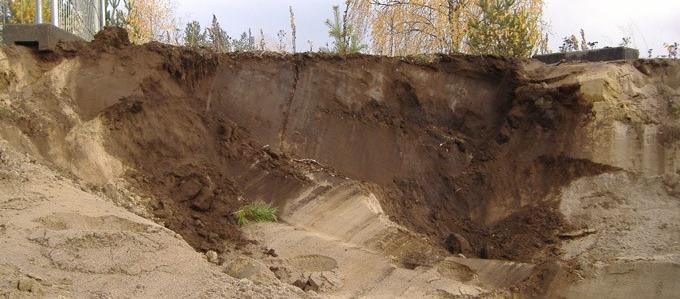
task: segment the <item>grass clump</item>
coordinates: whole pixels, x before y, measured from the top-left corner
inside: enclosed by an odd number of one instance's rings
[[[14,113],[6,107],[0,106],[0,119],[4,119],[13,120],[14,118]]]
[[[238,224],[242,226],[247,224],[252,221],[255,222],[277,222],[277,217],[276,215],[278,211],[276,207],[274,207],[270,204],[263,201],[257,201],[244,206],[234,213],[236,219]]]

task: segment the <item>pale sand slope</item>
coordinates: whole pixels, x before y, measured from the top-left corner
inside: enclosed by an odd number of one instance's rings
[[[97,196],[81,190],[79,185],[38,164],[30,157],[11,150],[5,141],[0,141],[0,253],[0,297],[16,298],[37,296],[77,298],[90,297],[108,298],[137,297],[155,298],[162,297],[222,297],[285,298],[305,296],[302,291],[289,285],[273,284],[258,286],[247,280],[237,280],[221,272],[221,268],[206,261],[202,254],[195,252],[179,235],[152,222],[128,212]]]
[[[424,236],[411,232],[388,219],[374,195],[358,182],[311,171],[307,176],[316,183],[287,203],[281,212],[281,223],[262,223],[245,226],[249,237],[275,250],[277,257],[260,259],[267,267],[261,267],[266,274],[267,268],[274,269],[279,279],[293,283],[297,280],[313,284],[307,287],[317,288],[325,297],[350,298],[356,297],[377,298],[447,298],[456,296],[499,297],[511,296],[510,287],[526,279],[532,272],[534,265],[507,261],[475,259],[453,256],[429,246]],[[272,279],[253,270],[248,278],[265,282]],[[238,262],[232,266],[227,261],[227,268],[242,268],[244,263]]]

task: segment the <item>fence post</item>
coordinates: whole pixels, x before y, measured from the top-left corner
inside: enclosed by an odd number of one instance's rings
[[[100,0],[100,22],[100,30],[103,30],[106,25],[106,6],[105,1],[107,0]]]
[[[41,0],[36,0],[35,3],[35,12],[34,23],[37,24],[41,24],[42,22],[42,4]]]
[[[51,24],[57,27],[59,27],[58,9],[58,5],[57,1],[59,0],[50,0],[51,6]]]

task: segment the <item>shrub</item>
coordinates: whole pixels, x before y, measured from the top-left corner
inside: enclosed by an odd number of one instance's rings
[[[258,222],[277,222],[277,215],[278,210],[270,204],[262,201],[257,201],[244,206],[240,209],[234,213],[236,219],[238,224],[242,226],[247,224],[251,221]]]

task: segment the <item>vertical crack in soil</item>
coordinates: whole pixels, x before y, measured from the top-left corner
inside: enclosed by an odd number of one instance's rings
[[[293,102],[295,98],[296,93],[299,79],[300,76],[301,62],[295,61],[294,64],[294,74],[290,92],[284,104],[283,117],[283,122],[280,134],[279,135],[280,142],[279,143],[279,150],[285,153],[285,143],[290,115],[290,111],[292,108]]]

